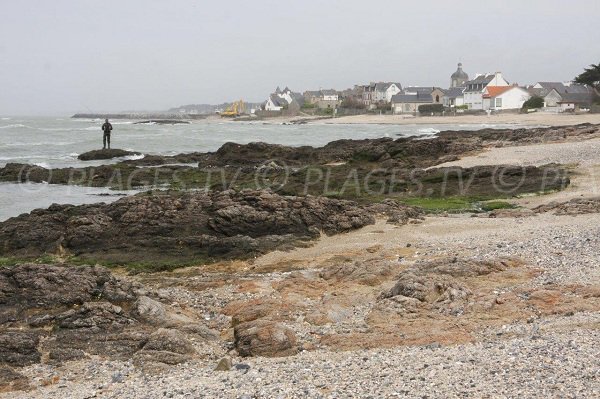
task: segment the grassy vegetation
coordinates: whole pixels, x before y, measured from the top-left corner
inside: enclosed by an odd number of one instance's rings
[[[484,211],[490,211],[498,209],[512,209],[516,207],[515,205],[505,201],[497,200],[493,200],[495,201],[490,201],[482,203],[480,208]]]
[[[500,200],[495,200],[487,201],[484,199],[476,197],[412,197],[408,198],[398,199],[402,203],[423,208],[428,213],[439,213],[444,212],[453,213],[491,211],[495,209],[508,209],[516,207],[508,202]]]

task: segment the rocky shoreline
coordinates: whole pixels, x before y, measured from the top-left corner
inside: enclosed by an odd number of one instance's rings
[[[516,131],[442,132],[433,140],[393,139],[336,142],[321,148],[294,148],[257,143],[245,145],[227,144],[214,153],[145,158],[85,170],[100,185],[109,185],[111,173],[172,168],[195,178],[213,168],[224,168],[226,174],[240,169],[234,189],[217,184],[205,190],[150,191],[108,204],[52,206],[0,222],[0,396],[29,398],[150,397],[432,397],[597,397],[600,393],[597,339],[600,326],[600,266],[598,252],[600,198],[580,193],[594,193],[592,174],[562,157],[560,148],[586,140],[599,141],[598,125]],[[414,169],[425,190],[415,205],[477,197],[477,201],[502,198],[514,207],[492,201],[477,213],[430,212],[425,207],[403,204],[404,197],[387,193],[347,199],[341,190],[351,169],[360,177],[372,172],[388,182]],[[514,148],[511,160],[530,156],[519,149],[533,145],[554,150],[534,164],[472,166],[473,159],[487,148]],[[337,195],[314,195],[301,184],[313,168],[329,168]],[[41,179],[68,173],[12,163],[0,170],[0,178],[12,181],[25,171],[28,178]],[[272,183],[284,172],[284,164],[292,177],[278,190],[248,188],[246,184],[258,171]],[[515,189],[499,196],[497,185]],[[585,165],[600,165],[599,155]],[[199,166],[171,166],[176,161]],[[59,184],[74,183],[55,176]],[[450,160],[456,165],[435,167]],[[401,170],[392,178],[390,170]]]
[[[250,258],[272,250],[289,249],[315,239],[322,233],[329,235],[353,230],[375,222],[374,213],[387,214],[397,221],[420,217],[421,213],[416,209],[391,202],[372,207],[362,207],[352,202],[318,197],[284,197],[268,191],[230,191],[198,193],[162,193],[144,194],[122,198],[113,203],[75,206],[55,204],[46,210],[38,210],[8,220],[0,224],[0,257],[34,258],[46,255],[75,256],[81,260],[117,262],[142,262],[153,264],[176,262],[183,264],[228,258]]]

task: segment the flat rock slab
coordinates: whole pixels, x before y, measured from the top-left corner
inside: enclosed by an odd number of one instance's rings
[[[141,155],[141,153],[133,151],[129,151],[120,149],[103,149],[99,150],[94,150],[83,153],[78,156],[78,159],[84,161],[109,159],[128,156],[135,155]]]

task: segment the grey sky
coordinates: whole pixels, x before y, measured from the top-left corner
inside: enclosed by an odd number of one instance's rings
[[[157,110],[188,103],[217,103],[241,98],[251,101],[261,101],[278,85],[286,85],[295,90],[350,87],[354,84],[383,80],[399,81],[403,84],[449,86],[449,77],[460,57],[467,73],[502,71],[508,81],[523,84],[543,80],[569,80],[589,64],[600,62],[599,27],[600,4],[598,0],[411,1],[346,0],[342,1],[304,1],[112,0],[0,0],[0,114],[66,114],[77,111]]]

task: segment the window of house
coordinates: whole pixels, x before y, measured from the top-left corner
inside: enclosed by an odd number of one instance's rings
[[[495,107],[497,108],[501,108],[502,106],[502,98],[496,98],[495,101]]]
[[[436,95],[435,99],[436,103],[439,103],[439,95]]]

